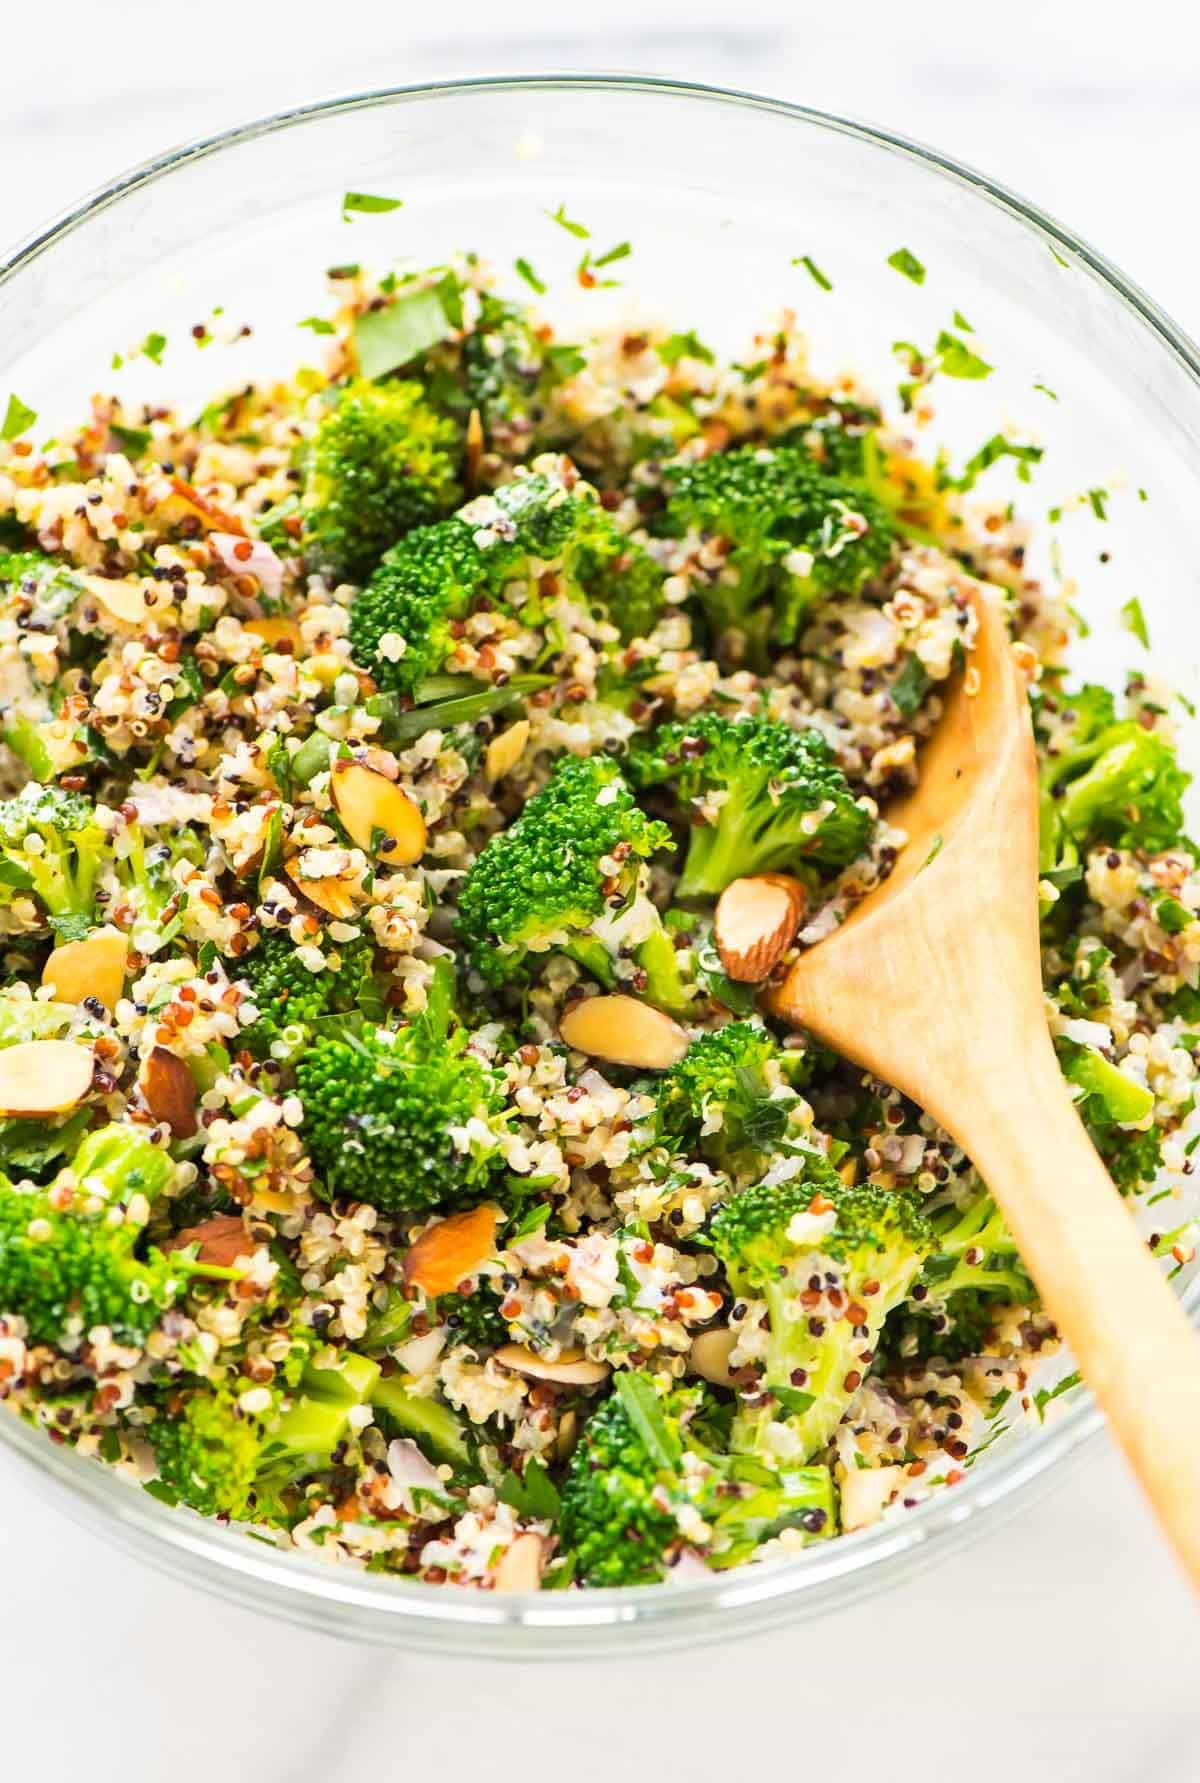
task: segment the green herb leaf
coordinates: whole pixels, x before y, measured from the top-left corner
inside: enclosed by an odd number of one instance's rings
[[[146,337],[142,344],[140,351],[156,365],[161,365],[162,357],[167,345],[167,337],[158,332],[151,332]]]
[[[937,338],[934,349],[940,360],[940,369],[944,375],[954,378],[975,380],[984,378],[990,374],[994,368],[977,355],[959,338],[943,330]]]
[[[785,1386],[771,1385],[768,1389],[772,1397],[789,1416],[801,1415],[809,1409],[814,1402],[814,1396],[802,1390]]]
[[[620,243],[592,261],[592,265],[596,268],[602,268],[629,256],[632,252],[631,242],[626,241]]]
[[[1051,1389],[1042,1389],[1035,1393],[1034,1402],[1040,1421],[1044,1421],[1046,1407],[1056,1399],[1080,1384],[1082,1377],[1077,1371],[1067,1375]]]
[[[1000,459],[1008,457],[1018,461],[1018,477],[1023,481],[1029,481],[1029,465],[1040,462],[1044,454],[1043,449],[1037,446],[1010,441],[1003,434],[995,434],[969,459],[959,477],[951,480],[951,486],[963,493],[974,488],[980,474]]]
[[[955,326],[966,332],[970,333],[974,332],[972,326],[960,310],[954,309],[952,319]]]
[[[382,309],[369,311],[356,318],[352,330],[361,375],[375,380],[409,364],[427,350],[449,337],[452,327],[439,293],[431,288],[404,293]]]
[[[817,286],[828,293],[834,289],[832,283],[811,257],[807,254],[793,258],[791,265],[796,266],[803,266]]]
[[[505,1236],[505,1247],[509,1248],[543,1229],[547,1223],[551,1209],[549,1202],[543,1202],[529,1208],[524,1214],[513,1231]]]
[[[926,268],[907,248],[900,248],[888,257],[887,264],[917,285],[923,284],[926,277]]]
[[[542,1463],[535,1457],[530,1457],[521,1476],[510,1470],[506,1472],[497,1490],[497,1496],[512,1507],[524,1518],[552,1521],[558,1517],[560,1509],[559,1495]]]
[[[0,439],[7,441],[14,440],[31,427],[37,420],[37,413],[14,394],[10,394],[2,425],[0,425]]]
[[[560,203],[556,211],[545,213],[551,220],[577,239],[588,239],[590,235],[590,230],[582,224],[567,217],[565,213],[565,205]]]
[[[1139,598],[1135,596],[1125,603],[1119,612],[1122,626],[1135,637],[1146,650],[1150,649],[1150,639],[1146,619]]]
[[[296,326],[307,329],[318,335],[333,335],[336,331],[335,325],[325,317],[311,316],[301,320]]]
[[[135,459],[143,455],[151,444],[152,436],[150,429],[138,428],[129,428],[110,422],[109,430],[127,456]]]
[[[903,716],[910,717],[918,710],[925,697],[930,685],[930,678],[919,657],[912,653],[907,659],[890,690],[892,700]]]
[[[712,365],[715,361],[714,353],[693,332],[672,334],[657,345],[657,352],[663,363],[672,367],[681,359],[687,357]]]
[[[1058,396],[1050,387],[1041,382],[1036,382],[1032,385],[1033,389],[1045,395],[1052,400],[1058,402]]]
[[[663,1418],[660,1401],[652,1383],[647,1376],[622,1370],[615,1376],[615,1390],[630,1421],[652,1460],[660,1467],[672,1468],[679,1460],[679,1446]]]
[[[60,943],[78,942],[86,938],[92,930],[92,921],[87,915],[80,913],[70,913],[59,916],[51,915],[48,919],[49,925]]]
[[[1189,927],[1195,919],[1193,913],[1174,897],[1165,896],[1156,901],[1153,907],[1156,922],[1169,934],[1179,934]]]
[[[514,262],[515,269],[519,276],[539,295],[545,294],[547,287],[526,258],[518,257]]]
[[[1097,487],[1086,490],[1086,498],[1096,518],[1101,521],[1107,522],[1107,505],[1108,493],[1105,489]]]
[[[352,213],[379,214],[394,211],[402,206],[404,201],[360,192],[346,192],[343,197],[342,208],[343,220],[347,220]]]

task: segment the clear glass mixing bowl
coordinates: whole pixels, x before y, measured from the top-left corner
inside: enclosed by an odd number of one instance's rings
[[[996,370],[985,382],[939,383],[936,436],[960,457],[1010,423],[1046,447],[1034,484],[1014,489],[1031,513],[1068,505],[1057,531],[1092,631],[1080,657],[1084,668],[1119,677],[1136,647],[1116,623],[1122,603],[1138,595],[1163,662],[1183,693],[1198,694],[1200,567],[1191,524],[1200,492],[1200,367],[1194,345],[1122,274],[1036,209],[950,159],[879,131],[781,102],[645,79],[561,77],[480,81],[352,96],[283,114],[172,152],[114,182],[0,262],[0,401],[11,390],[40,412],[39,432],[79,411],[98,384],[198,401],[264,370],[289,371],[315,344],[295,324],[322,309],[325,267],[346,262],[432,261],[470,247],[506,271],[524,255],[550,287],[546,309],[565,326],[641,312],[734,350],[775,310],[790,305],[810,329],[819,368],[857,367],[883,392],[895,387],[894,340],[931,344],[940,329],[973,326],[972,345]],[[403,1583],[290,1555],[161,1503],[8,1417],[0,1417],[0,1441],[75,1515],[145,1559],[230,1598],[342,1635],[451,1652],[548,1657],[720,1639],[842,1605],[939,1557],[1025,1500],[1097,1432],[1100,1414],[1079,1388],[1057,1401],[1046,1425],[1024,1423],[994,1442],[961,1483],[901,1517],[778,1565],[646,1590],[503,1597]],[[633,253],[611,267],[620,288],[584,292],[572,275],[581,244],[549,217],[558,206],[590,227],[594,252],[628,241]],[[254,330],[235,346],[196,352],[190,330],[217,310]],[[345,189],[401,197],[403,209],[342,220]],[[142,357],[117,374],[109,363],[152,332],[168,337],[161,368]],[[899,277],[886,258],[904,246],[929,268],[921,286]],[[1073,497],[1109,489],[1106,525]],[[1193,1309],[1200,1297],[1193,1269],[1176,1279]],[[812,279],[802,257],[814,260],[834,289]]]

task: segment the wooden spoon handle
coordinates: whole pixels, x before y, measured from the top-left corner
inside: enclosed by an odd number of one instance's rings
[[[1005,1214],[1023,1257],[1091,1389],[1095,1393],[1194,1585],[1200,1590],[1200,1348],[1184,1312],[1137,1231],[1131,1213],[1110,1180],[1072,1104],[1045,1029],[1028,1039],[1021,1069],[1008,1067],[971,1110],[969,1152]]]

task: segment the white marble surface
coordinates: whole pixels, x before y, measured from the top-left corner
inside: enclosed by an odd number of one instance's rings
[[[212,1602],[124,1560],[42,1506],[24,1476],[0,1466],[0,1710],[5,1774],[96,1783],[195,1783],[213,1776],[276,1783],[411,1773],[449,1783],[544,1763],[582,1783],[634,1768],[669,1783],[783,1766],[996,1782],[1013,1774],[1040,1783],[1121,1783],[1144,1776],[1184,1783],[1200,1771],[1193,1610],[1114,1455],[1103,1445],[1049,1497],[916,1584],[821,1624],[737,1648],[598,1667],[447,1665],[346,1646]],[[284,6],[145,0],[64,0],[4,8],[0,78],[0,241],[22,234],[92,185],[169,143],[322,91],[518,68],[637,68],[767,91],[886,123],[988,169],[1082,230],[1198,333],[1200,244],[1191,214],[1190,178],[1200,156],[1200,28],[1176,6],[1071,0],[818,6],[792,0],[609,0],[596,9],[564,8],[560,0],[459,1],[451,22],[408,0],[361,0],[353,9],[302,0]]]

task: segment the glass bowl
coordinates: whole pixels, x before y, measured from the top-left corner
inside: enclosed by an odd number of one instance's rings
[[[884,392],[896,385],[895,341],[931,344],[943,328],[964,336],[995,371],[985,380],[938,384],[936,436],[960,460],[1005,426],[1046,448],[1034,483],[1013,488],[1031,512],[1064,509],[1049,573],[1077,572],[1090,631],[1081,666],[1117,677],[1137,647],[1116,623],[1123,604],[1136,594],[1177,689],[1195,695],[1200,651],[1200,560],[1189,543],[1200,484],[1200,392],[1196,349],[1144,294],[1090,249],[1036,209],[950,159],[878,130],[781,102],[664,81],[583,76],[486,80],[357,95],[287,112],[169,153],[121,178],[34,236],[0,264],[0,403],[10,390],[39,412],[39,434],[79,411],[101,379],[136,397],[153,394],[202,403],[216,387],[294,365],[321,345],[296,325],[322,308],[325,268],[344,262],[435,261],[462,247],[480,251],[505,275],[522,255],[549,286],[545,308],[562,325],[652,315],[734,351],[779,307],[792,307],[811,332],[818,369],[856,368]],[[0,1441],[73,1514],[146,1560],[232,1599],[338,1634],[434,1650],[515,1657],[573,1655],[721,1639],[836,1607],[916,1570],[1011,1512],[1076,1457],[1101,1423],[1085,1390],[1058,1398],[1045,1425],[1027,1421],[999,1437],[959,1483],[910,1511],[791,1560],[674,1587],[508,1597],[422,1586],[316,1562],[170,1508],[10,1417],[0,1417]],[[588,225],[594,254],[628,241],[633,251],[607,269],[620,285],[585,292],[573,275],[582,244],[552,219],[557,208]],[[344,190],[400,197],[402,209],[342,218]],[[235,344],[197,352],[192,328],[250,328]],[[118,372],[107,368],[154,333],[167,337],[161,367],[138,355]],[[919,285],[887,264],[904,247],[929,269]],[[1200,1299],[1194,1266],[1176,1279],[1192,1310]]]

